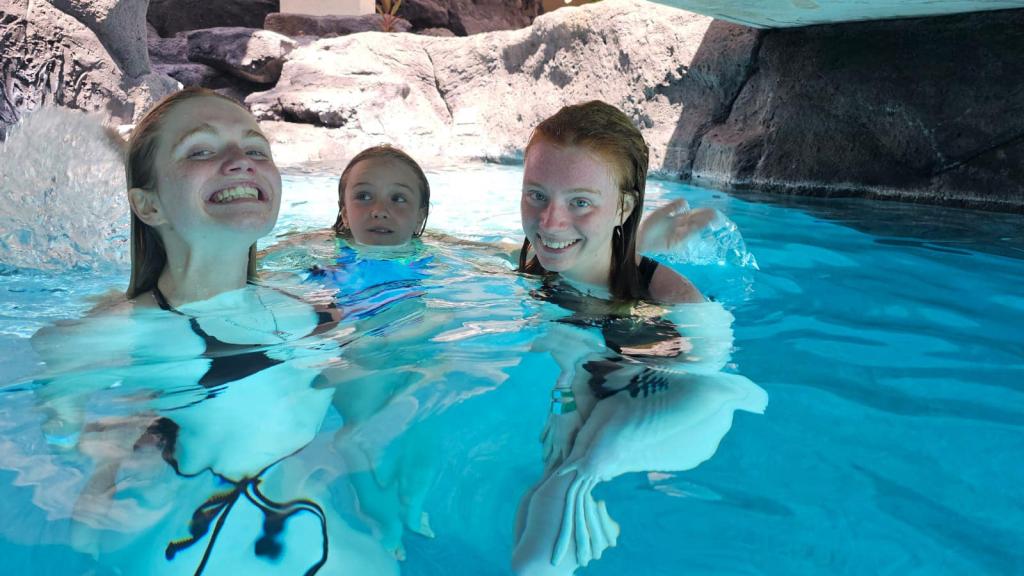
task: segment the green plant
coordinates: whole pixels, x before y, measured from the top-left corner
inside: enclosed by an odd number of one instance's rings
[[[376,5],[376,12],[382,16],[381,25],[382,32],[393,32],[395,24],[397,20],[397,12],[402,4],[402,0],[377,0]]]

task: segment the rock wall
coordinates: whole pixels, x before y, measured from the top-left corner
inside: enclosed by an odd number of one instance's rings
[[[725,84],[720,92],[704,91],[704,105],[710,112],[691,117],[694,101],[688,103],[669,147],[679,151],[665,168],[714,186],[750,188],[775,192],[830,196],[849,195],[921,201],[1000,210],[1024,210],[1024,9],[933,18],[843,24],[757,32],[717,21],[706,36],[694,64],[718,71]],[[725,36],[740,44],[722,42]]]
[[[519,29],[530,25],[535,17],[541,13],[542,9],[540,0],[404,0],[398,15],[410,22],[415,30],[438,28],[448,29],[457,35],[462,36],[492,31]]]
[[[681,112],[680,95],[687,88],[689,65],[712,19],[636,0],[606,0],[586,7],[560,10],[538,17],[531,28],[479,34],[464,38],[440,38],[406,34],[393,35],[371,33],[321,40],[288,53],[279,82],[272,90],[251,95],[246,101],[280,145],[274,151],[282,164],[313,164],[335,170],[361,148],[387,140],[430,162],[455,162],[468,159],[519,160],[532,126],[564,105],[598,97],[624,109],[641,127],[652,146],[654,164],[659,167]]]
[[[145,46],[145,0],[126,0],[92,3],[80,1],[56,2],[68,8],[66,13],[48,2],[30,2],[26,0],[6,0],[0,10],[0,140],[8,126],[17,120],[22,111],[34,109],[46,103],[89,111],[102,111],[118,122],[129,123],[152,102],[174,90],[177,84],[167,76],[151,73]],[[121,46],[115,52],[108,52],[107,46]]]
[[[162,37],[169,37],[181,32],[199,29],[218,27],[236,27],[262,28],[265,17],[270,13],[279,11],[280,0],[149,0],[148,20]]]

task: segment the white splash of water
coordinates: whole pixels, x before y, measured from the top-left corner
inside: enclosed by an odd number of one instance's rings
[[[21,268],[56,270],[71,268],[105,270],[124,268],[129,260],[129,214],[121,152],[104,130],[102,116],[58,107],[44,107],[25,114],[0,145],[0,263]]]
[[[721,265],[729,265],[759,269],[754,255],[748,251],[742,235],[735,223],[717,209],[715,217],[700,233],[690,237],[684,245],[674,250],[655,254],[671,263],[706,265],[714,264]]]

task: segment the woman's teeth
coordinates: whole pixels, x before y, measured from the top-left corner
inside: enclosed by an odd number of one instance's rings
[[[216,203],[225,203],[240,199],[259,199],[259,193],[257,189],[249,186],[238,186],[222,190],[214,194],[211,198],[211,202]]]
[[[579,241],[578,239],[559,242],[541,239],[544,246],[549,248],[558,250],[563,249],[572,245]]]

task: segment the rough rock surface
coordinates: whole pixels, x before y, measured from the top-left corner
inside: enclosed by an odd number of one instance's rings
[[[399,15],[411,22],[415,30],[430,28],[446,28],[461,36],[491,31],[518,29],[529,26],[542,10],[540,0],[404,0]]]
[[[310,36],[323,38],[328,37],[342,36],[355,33],[371,31],[381,31],[383,16],[376,14],[372,14],[360,16],[318,16],[295,14],[272,13],[267,15],[263,27],[267,30],[292,37]],[[408,32],[411,28],[411,24],[405,19],[397,18],[393,25],[393,32]]]
[[[654,168],[660,166],[668,142],[681,115],[680,96],[688,79],[686,71],[711,20],[706,17],[632,0],[606,0],[586,7],[561,10],[537,18],[531,28],[455,38],[369,33],[319,41],[289,53],[278,85],[266,92],[252,94],[246,101],[261,120],[276,121],[266,127],[282,143],[295,144],[294,148],[277,147],[276,157],[285,164],[310,161],[335,167],[363,147],[386,140],[404,147],[419,158],[446,161],[472,158],[519,159],[532,126],[564,105],[598,97],[620,107],[634,118],[652,144]]]
[[[75,18],[92,30],[126,76],[140,76],[150,73],[149,61],[144,40],[147,36],[146,25],[147,0],[50,0],[54,7]]]
[[[147,39],[147,44],[150,62],[154,66],[164,64],[180,64],[188,61],[187,44],[187,39],[183,37],[160,38],[159,36],[149,35]]]
[[[280,75],[284,56],[295,48],[296,42],[288,37],[269,31],[238,27],[222,27],[191,31],[187,36],[188,56],[190,61],[208,65],[248,81],[256,83],[267,84],[276,82]]]
[[[181,83],[183,87],[190,87],[197,86],[215,89],[226,88],[235,84],[234,79],[212,67],[202,64],[186,62],[173,64],[154,64],[154,70],[171,77]]]
[[[446,28],[427,28],[416,31],[417,34],[428,36],[443,37],[451,37],[456,36],[454,32]]]
[[[148,20],[164,38],[173,36],[179,32],[216,27],[239,26],[260,29],[267,14],[279,11],[279,0],[149,0]]]
[[[16,121],[23,111],[34,109],[44,104],[53,104],[89,111],[103,111],[116,122],[130,122],[139,115],[154,101],[174,90],[177,84],[170,77],[149,72],[147,56],[145,62],[145,73],[131,75],[107,50],[98,35],[78,19],[45,2],[32,2],[31,26],[29,22],[29,0],[8,0],[0,10],[0,129]],[[136,13],[138,20],[129,27],[141,31],[133,47],[123,53],[133,53],[139,48],[145,56],[145,27],[142,14]],[[97,15],[97,21],[105,20]]]
[[[678,130],[672,145],[689,153],[676,155],[670,167],[713,185],[750,187],[762,190],[819,195],[867,195],[980,207],[1024,211],[1024,57],[1024,9],[923,19],[844,24],[762,32],[732,54],[723,42],[695,59],[695,65],[743,69],[739,86],[732,79],[724,92],[704,99],[715,113],[699,115],[705,124]]]

